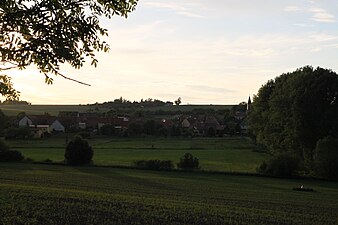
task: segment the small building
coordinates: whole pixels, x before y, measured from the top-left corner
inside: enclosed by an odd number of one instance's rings
[[[34,125],[33,124],[33,123],[31,119],[27,116],[25,116],[21,119],[20,119],[18,123],[19,127],[26,126]]]
[[[19,120],[18,123],[19,127],[27,126],[32,130],[34,138],[35,137],[41,137],[41,134],[44,133],[61,132],[65,132],[65,128],[63,124],[57,118],[57,117],[46,115],[34,115],[32,116],[26,116]]]

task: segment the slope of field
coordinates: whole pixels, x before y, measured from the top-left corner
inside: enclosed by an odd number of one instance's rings
[[[338,184],[320,181],[275,179],[268,178],[177,172],[161,172],[121,169],[22,164],[13,164],[1,163],[0,168],[0,224],[112,224],[116,225],[123,224],[129,225],[138,224],[173,224],[177,225],[186,224],[216,225],[221,224],[241,224],[260,225],[283,224],[287,225],[298,224],[315,225],[322,224],[329,225],[338,224]],[[297,187],[301,184],[313,188],[316,192],[301,192],[293,191],[292,187]]]
[[[253,173],[262,162],[270,156],[266,154],[254,152],[255,147],[249,139],[243,138],[196,138],[190,139],[168,138],[123,139],[93,138],[88,140],[94,149],[94,163],[97,165],[115,165],[130,166],[134,160],[147,160],[151,159],[172,160],[175,164],[185,153],[189,152],[199,158],[202,169],[206,170],[248,172]],[[64,160],[64,153],[66,138],[63,137],[40,140],[16,141],[7,141],[12,148],[20,150],[25,156],[37,161],[42,161],[48,159],[58,162]]]
[[[0,105],[0,109],[8,116],[16,116],[19,112],[24,112],[28,115],[41,115],[45,113],[49,113],[50,115],[57,116],[60,111],[75,111],[84,112],[94,110],[95,107],[88,106],[84,105]]]
[[[132,113],[138,110],[147,111],[156,111],[160,110],[164,112],[177,111],[186,112],[191,111],[195,109],[204,110],[216,110],[231,109],[233,105],[191,105],[169,106],[151,107],[147,107],[143,108],[139,106],[117,107],[107,107],[100,105],[98,107],[94,104],[95,105],[0,105],[0,109],[8,116],[15,116],[21,112],[26,112],[27,115],[40,115],[45,113],[49,113],[51,115],[57,116],[60,111],[67,111],[90,112],[94,112],[103,113],[108,111],[112,109],[116,109],[120,112]]]

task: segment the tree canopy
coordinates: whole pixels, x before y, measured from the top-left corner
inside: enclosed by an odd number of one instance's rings
[[[106,29],[100,25],[100,18],[105,17],[110,18],[115,15],[126,17],[130,12],[134,10],[138,0],[26,0],[7,0],[0,2],[0,52],[1,56],[0,75],[0,93],[6,97],[17,96],[18,93],[14,91],[8,77],[3,74],[3,71],[15,68],[24,69],[30,65],[35,65],[44,76],[48,84],[54,82],[50,74],[59,75],[67,79],[71,79],[63,75],[60,71],[60,64],[67,63],[73,67],[78,69],[82,67],[86,59],[90,59],[93,66],[97,66],[97,60],[94,53],[96,51],[102,51],[106,52],[110,49],[106,42],[101,40],[102,37],[108,34]]]
[[[307,66],[290,73],[283,74],[269,81],[261,87],[254,99],[249,115],[249,120],[250,128],[256,139],[257,143],[261,144],[266,147],[270,153],[275,154],[286,152],[290,152],[297,155],[306,160],[311,161],[314,159],[314,152],[317,141],[328,136],[338,137],[338,75],[331,70],[320,68],[315,69],[309,66]]]

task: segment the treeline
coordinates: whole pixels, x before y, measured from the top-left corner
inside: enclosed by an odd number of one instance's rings
[[[338,179],[338,75],[334,72],[328,69],[318,68],[314,69],[310,66],[306,66],[291,73],[284,74],[269,81],[261,87],[258,93],[254,98],[251,110],[249,112],[249,123],[252,136],[257,143],[264,148],[266,152],[274,155],[274,158],[260,167],[260,172],[267,173],[274,175],[291,176],[297,174],[314,175],[329,178]]]
[[[149,98],[147,99],[142,99],[138,102],[139,101],[132,101],[125,99],[122,97],[115,99],[116,100],[100,103],[96,103],[92,105],[98,106],[102,106],[107,108],[114,107],[131,107],[129,106],[138,107],[155,107],[166,106],[164,105],[170,106],[174,104],[173,102],[167,101],[166,102],[156,99]]]
[[[189,110],[180,110],[178,107],[177,110],[172,109],[170,110],[165,110],[161,109],[155,110],[152,109],[148,110],[145,108],[141,109],[129,108],[120,108],[116,107],[116,108],[111,109],[106,112],[97,112],[98,115],[105,116],[126,116],[134,118],[150,117],[157,116],[176,116],[189,115],[193,116],[204,115],[227,115],[231,113],[232,109],[223,109],[203,108],[196,108]]]
[[[2,102],[0,100],[0,104],[5,105],[31,105],[31,103],[26,101],[18,100],[6,100]]]

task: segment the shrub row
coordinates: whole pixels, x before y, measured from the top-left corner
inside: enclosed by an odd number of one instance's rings
[[[170,160],[136,160],[138,161],[134,161],[134,166],[138,168],[148,169],[155,170],[170,170],[174,168],[174,165],[172,161]]]
[[[138,161],[134,161],[134,166],[138,168],[148,169],[155,170],[169,170],[174,169],[175,166],[171,160],[136,160]],[[195,169],[199,169],[199,160],[191,154],[187,153],[181,158],[179,163],[177,163],[177,167],[181,169],[188,170]]]

